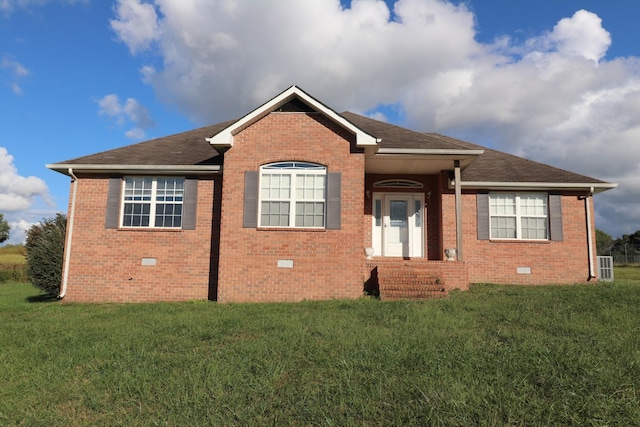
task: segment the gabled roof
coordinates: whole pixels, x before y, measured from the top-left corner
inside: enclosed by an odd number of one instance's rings
[[[214,146],[229,147],[233,146],[234,135],[238,133],[258,120],[282,106],[294,100],[300,100],[309,107],[314,110],[321,113],[356,136],[356,146],[375,146],[379,140],[355,126],[343,117],[319,101],[308,94],[300,88],[294,85],[289,88],[235,122],[206,139]]]
[[[375,168],[384,163],[420,165],[430,163],[430,167],[416,166],[417,170],[451,170],[452,160],[459,160],[462,169],[461,182],[463,188],[491,189],[522,188],[573,189],[603,191],[617,185],[453,138],[434,133],[421,133],[349,112],[338,114],[297,87],[293,86],[242,118],[148,141],[48,165],[46,167],[65,174],[71,174],[70,167],[75,171],[94,172],[150,173],[162,171],[179,173],[200,172],[214,173],[221,170],[224,156],[216,150],[216,145],[228,146],[233,144],[233,135],[273,111],[290,106],[320,112],[355,135],[358,143],[366,148],[367,156],[365,161],[368,172],[376,173]]]

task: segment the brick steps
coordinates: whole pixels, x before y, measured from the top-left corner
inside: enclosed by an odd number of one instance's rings
[[[405,267],[386,266],[378,268],[378,276],[380,296],[381,300],[400,300],[404,299],[413,300],[422,300],[436,298],[440,298],[448,296],[448,288],[444,282],[439,278],[434,276],[427,269],[418,267]]]

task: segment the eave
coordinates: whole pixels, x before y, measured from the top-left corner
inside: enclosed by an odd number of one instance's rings
[[[570,183],[548,182],[501,182],[461,181],[461,187],[464,189],[479,189],[501,191],[546,191],[550,190],[563,191],[581,191],[596,194],[618,187],[617,183]],[[451,183],[449,187],[453,188]]]
[[[337,124],[356,136],[356,145],[364,147],[367,146],[376,146],[379,140],[356,126],[319,101],[312,97],[301,89],[294,85],[269,101],[246,115],[214,135],[204,139],[217,148],[223,149],[232,147],[234,142],[234,136],[241,131],[295,98],[298,98],[315,110],[321,113]]]
[[[71,173],[87,173],[98,174],[103,173],[140,174],[144,175],[157,174],[215,174],[221,171],[221,165],[121,165],[79,164],[67,163],[69,164],[59,163],[54,164],[47,164],[46,167],[50,169],[71,177]]]

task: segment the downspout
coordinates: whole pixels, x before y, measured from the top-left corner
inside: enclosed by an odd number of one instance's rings
[[[65,297],[67,289],[70,260],[72,236],[73,232],[77,186],[77,176],[74,175],[72,168],[68,168],[68,172],[72,179],[73,186],[71,210],[69,214],[65,247],[65,257],[63,273],[63,278],[61,286],[60,294],[58,295],[58,299],[62,299]]]
[[[592,197],[594,189],[595,188],[591,187],[588,195],[584,197],[586,214],[587,230],[588,259],[589,273],[587,281],[589,281],[594,278],[596,278],[594,271],[593,254],[593,249],[592,244],[593,240],[592,235],[592,227],[590,207],[589,199]]]
[[[462,221],[461,198],[461,184],[460,161],[455,159],[454,164],[455,195],[455,206],[456,228],[456,252],[458,261],[463,261],[462,235]]]

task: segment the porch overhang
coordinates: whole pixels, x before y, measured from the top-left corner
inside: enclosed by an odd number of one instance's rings
[[[461,170],[463,170],[484,153],[484,150],[460,150],[438,149],[420,149],[386,148],[382,147],[378,149],[368,147],[365,151],[365,172],[372,174],[437,174],[444,170],[450,171],[454,170],[456,161],[459,161]]]

